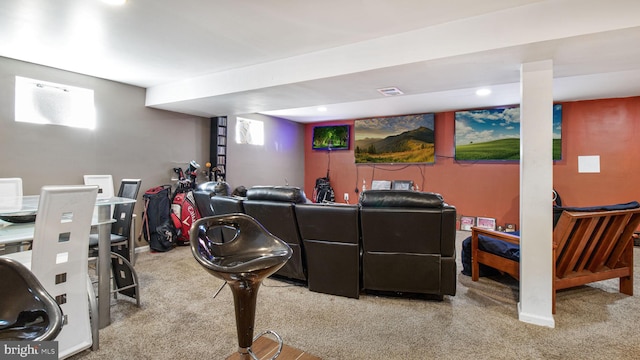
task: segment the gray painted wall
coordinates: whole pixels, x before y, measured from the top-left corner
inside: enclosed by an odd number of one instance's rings
[[[0,57],[0,173],[0,177],[22,177],[25,195],[39,194],[42,185],[63,184],[83,184],[83,174],[112,174],[117,192],[120,180],[124,178],[142,178],[142,186],[135,213],[140,214],[143,208],[141,195],[148,188],[163,184],[171,184],[172,168],[178,166],[186,168],[189,161],[196,160],[203,166],[208,159],[210,121],[207,119],[145,107],[145,89],[65,71]],[[78,129],[61,126],[18,123],[14,121],[15,75],[51,82],[86,88],[94,90],[98,127],[94,130]]]
[[[38,194],[43,185],[82,184],[84,174],[112,174],[116,191],[122,178],[142,178],[142,186],[135,212],[140,216],[143,207],[141,194],[148,188],[164,184],[172,184],[172,167],[186,168],[189,161],[196,160],[205,169],[209,151],[209,119],[144,107],[146,89],[6,58],[0,57],[0,177],[22,177],[25,195]],[[232,188],[241,185],[248,187],[256,185],[285,185],[285,178],[291,186],[304,187],[304,125],[282,119],[256,114],[247,114],[240,117],[264,121],[265,139],[264,147],[235,143],[236,116],[228,116],[228,181]],[[78,129],[53,125],[18,123],[14,121],[15,75],[94,90],[97,119],[96,130]],[[205,173],[200,173],[198,183],[206,181]]]
[[[304,188],[304,125],[290,121],[258,114],[247,114],[228,117],[227,152],[227,179],[232,189],[242,184],[247,188],[257,185],[288,185]],[[235,140],[235,129],[238,117],[254,120],[263,121],[265,141],[263,146],[244,144],[237,144]],[[310,197],[312,188],[305,191]]]

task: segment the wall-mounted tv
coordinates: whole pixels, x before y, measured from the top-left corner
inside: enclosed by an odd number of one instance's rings
[[[355,163],[433,163],[435,159],[434,113],[420,114],[386,117],[362,119],[355,120],[354,125],[355,147]]]
[[[455,112],[455,159],[467,161],[520,160],[520,106],[509,107],[459,111]],[[562,113],[562,104],[554,104],[553,109],[553,160],[560,160],[562,155],[561,141]]]
[[[312,143],[312,149],[317,150],[349,150],[349,141],[350,125],[328,125],[326,126],[316,126],[313,128]]]

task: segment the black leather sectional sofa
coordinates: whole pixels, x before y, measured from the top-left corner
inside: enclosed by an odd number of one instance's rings
[[[218,215],[236,212],[243,212],[255,218],[268,230],[289,244],[294,251],[294,255],[276,275],[307,283],[310,290],[324,293],[357,298],[362,290],[430,294],[440,298],[444,295],[456,295],[455,233],[456,208],[445,203],[440,194],[398,190],[369,190],[361,194],[359,204],[310,204],[299,187],[261,186],[248,189],[246,198],[218,196],[205,190],[197,190],[195,196],[198,207],[210,210],[207,215]]]

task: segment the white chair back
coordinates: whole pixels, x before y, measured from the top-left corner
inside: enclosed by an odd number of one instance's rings
[[[115,195],[113,180],[112,175],[84,175],[84,185],[95,185],[99,186],[97,198],[100,199],[114,197]]]
[[[0,212],[5,212],[16,211],[20,210],[22,202],[23,191],[22,178],[0,178]]]
[[[42,188],[35,225],[32,254],[31,269],[46,289],[60,303],[65,319],[65,325],[56,339],[59,345],[59,358],[64,358],[89,348],[92,344],[92,331],[89,312],[89,303],[87,295],[88,271],[88,243],[91,226],[91,217],[96,202],[97,190],[96,186],[46,186]]]
[[[84,185],[98,185],[98,192],[97,199],[102,199],[114,197],[115,193],[112,175],[84,175]],[[93,216],[96,220],[98,217],[98,208],[94,208]],[[113,204],[110,208],[110,214],[113,214],[114,207]]]

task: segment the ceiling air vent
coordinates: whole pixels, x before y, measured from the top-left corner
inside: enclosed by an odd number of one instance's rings
[[[403,95],[404,93],[399,89],[395,87],[386,87],[388,88],[383,88],[377,89],[378,92],[385,96],[394,96]]]

